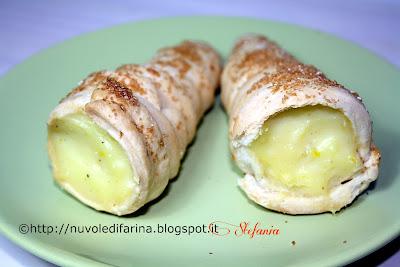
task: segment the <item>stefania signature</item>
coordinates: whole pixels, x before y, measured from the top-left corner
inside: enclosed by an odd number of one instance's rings
[[[238,237],[247,236],[250,238],[254,238],[256,236],[264,236],[279,235],[281,229],[272,227],[268,228],[263,228],[259,222],[257,222],[253,225],[249,222],[243,221],[238,225],[227,222],[221,221],[215,221],[210,223],[208,227],[211,234],[219,236],[227,236],[233,234]]]

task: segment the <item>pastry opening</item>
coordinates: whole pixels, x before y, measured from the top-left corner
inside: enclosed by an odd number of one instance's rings
[[[299,192],[305,195],[312,196],[328,194],[332,187],[347,181],[362,168],[362,162],[357,151],[357,140],[350,120],[339,110],[320,105],[288,109],[277,114],[265,121],[259,136],[249,146],[250,152],[255,159],[259,168],[256,175],[284,186],[292,192]]]
[[[132,179],[133,171],[130,162],[126,153],[122,147],[114,138],[98,125],[87,115],[82,111],[70,114],[63,117],[52,120],[48,127],[48,147],[54,175],[55,179],[66,189],[75,195],[81,200],[97,209],[109,211],[122,204],[132,196],[133,189],[135,185]]]

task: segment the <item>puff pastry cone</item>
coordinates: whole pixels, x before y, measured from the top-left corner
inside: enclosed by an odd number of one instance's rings
[[[61,187],[87,205],[95,209],[118,215],[122,215],[132,213],[161,194],[167,185],[169,180],[177,175],[186,148],[195,135],[197,124],[207,109],[212,105],[220,74],[220,60],[218,54],[206,43],[186,41],[176,46],[161,49],[148,64],[140,65],[124,65],[113,71],[100,71],[91,74],[66,96],[51,113],[48,122],[48,150],[55,180]]]
[[[239,185],[251,200],[269,209],[289,214],[311,214],[338,211],[349,204],[377,178],[380,158],[379,151],[372,142],[371,133],[371,119],[358,94],[329,79],[315,67],[303,64],[275,43],[260,35],[245,35],[237,41],[222,74],[222,102],[229,116],[229,131],[230,147],[233,159],[245,175],[238,180]]]

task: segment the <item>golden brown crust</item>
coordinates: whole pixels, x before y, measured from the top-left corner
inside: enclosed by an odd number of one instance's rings
[[[83,109],[101,127],[111,134],[122,146],[126,151],[136,176],[131,179],[138,179],[138,190],[124,206],[107,211],[120,215],[130,213],[136,210],[159,195],[164,189],[169,179],[175,176],[179,169],[180,160],[184,154],[186,147],[192,140],[196,131],[197,124],[206,110],[212,105],[219,78],[220,68],[219,58],[215,51],[207,45],[200,43],[187,41],[177,46],[161,49],[148,64],[142,65],[132,64],[122,65],[114,71],[103,71],[92,73],[73,90],[68,95],[52,113],[50,119]]]
[[[276,44],[265,37],[259,37],[259,40],[268,44],[268,46],[262,49],[252,50],[242,56],[238,62],[233,64],[231,73],[231,80],[235,82],[240,77],[247,74],[247,80],[269,68],[274,70],[270,72],[264,72],[261,78],[255,83],[251,87],[247,92],[247,95],[258,89],[268,84],[272,85],[270,90],[274,93],[283,90],[288,94],[292,94],[307,84],[314,83],[323,90],[328,87],[343,87],[335,81],[329,79],[320,71],[315,66],[303,64]],[[241,41],[235,49],[231,57],[235,57],[235,51],[239,52],[245,41]],[[250,71],[252,75],[248,75]]]
[[[133,93],[139,91],[134,87],[128,87],[127,85],[117,81],[116,79],[111,77],[107,77],[103,82],[102,86],[99,87],[100,90],[106,94],[103,95],[103,99],[107,100],[108,99],[111,101],[117,100],[121,100],[129,102],[131,105],[136,106],[139,104],[138,100],[134,95]],[[92,99],[97,97],[94,97],[95,93],[92,95]],[[140,94],[145,90],[141,89]],[[131,79],[129,83],[130,85],[131,83]],[[138,82],[134,82],[135,84]]]
[[[197,51],[197,45],[194,43],[189,41],[185,41],[179,46],[172,48],[172,52],[173,51],[178,54],[184,58],[188,59],[193,62],[201,64],[202,62],[202,60],[198,52]]]
[[[99,72],[94,72],[88,75],[88,77],[82,81],[79,85],[67,94],[60,102],[61,103],[62,102],[69,97],[77,94],[85,90],[89,87],[95,87],[105,80],[104,79],[108,76],[108,72],[106,71],[97,71]]]
[[[265,207],[286,213],[295,214],[309,214],[327,211],[335,212],[353,201],[369,184],[377,178],[380,156],[379,152],[372,142],[370,117],[358,94],[345,88],[333,80],[328,79],[323,73],[313,66],[307,65],[300,62],[273,42],[262,36],[256,35],[248,35],[241,38],[234,47],[222,75],[221,94],[224,106],[229,115],[229,130],[230,146],[234,161],[246,175],[238,181],[240,186],[252,200]],[[248,147],[260,133],[264,122],[274,115],[287,109],[307,106],[322,105],[342,111],[349,119],[352,124],[357,141],[358,153],[364,164],[362,170],[351,177],[347,183],[337,185],[331,189],[327,196],[304,196],[295,192],[290,192],[287,188],[274,185],[269,178],[259,171],[260,167]]]

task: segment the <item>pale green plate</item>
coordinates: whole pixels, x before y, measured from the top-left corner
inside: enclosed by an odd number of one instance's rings
[[[333,265],[344,264],[362,257],[388,242],[399,234],[400,226],[399,202],[400,198],[400,126],[399,122],[400,72],[390,65],[364,49],[326,34],[296,26],[279,23],[238,18],[208,17],[184,17],[157,20],[123,25],[80,36],[44,51],[17,66],[0,80],[1,161],[0,200],[0,229],[10,239],[38,256],[58,264],[99,266],[103,264],[130,266],[165,266],[228,265],[232,266],[271,265]],[[255,32],[268,35],[303,61],[314,64],[332,78],[357,91],[362,95],[374,122],[374,138],[383,155],[382,166],[379,179],[373,188],[358,198],[352,205],[336,215],[326,214],[311,216],[291,216],[269,211],[250,202],[235,184],[240,173],[231,161],[228,149],[226,117],[218,101],[201,123],[195,141],[189,149],[179,176],[170,184],[161,198],[135,215],[121,218],[92,210],[63,192],[52,181],[46,150],[46,120],[49,113],[63,96],[90,72],[133,62],[139,63],[148,60],[158,48],[192,38],[208,41],[226,57],[235,39],[245,32]],[[189,225],[208,224],[214,221],[223,221],[237,225],[244,220],[253,225],[258,222],[265,228],[280,228],[280,234],[276,236],[237,237],[232,233],[228,236],[220,237],[209,234],[186,235],[134,233],[130,234],[19,234],[19,224],[43,224],[61,227],[61,223],[79,225],[111,225],[118,222],[127,225]]]

